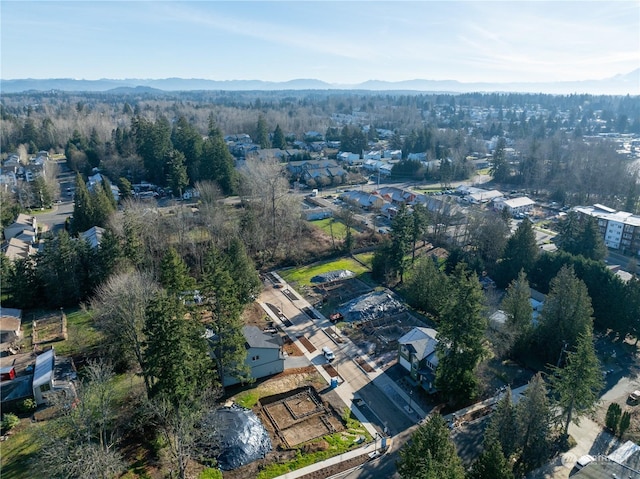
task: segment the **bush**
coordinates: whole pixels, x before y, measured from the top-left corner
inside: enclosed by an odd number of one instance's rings
[[[19,424],[20,420],[15,414],[11,413],[7,413],[2,416],[1,426],[3,431],[6,432],[12,429]]]
[[[18,409],[22,412],[24,413],[28,413],[36,409],[37,405],[34,399],[30,398],[27,398],[18,405]]]
[[[605,426],[611,430],[614,435],[615,435],[618,429],[622,412],[620,405],[614,402],[610,404],[606,413]]]
[[[202,471],[198,477],[198,479],[222,479],[223,477],[222,473],[220,470],[211,468],[207,468]]]
[[[622,438],[622,437],[628,429],[630,425],[631,417],[629,411],[625,411],[622,415],[620,420],[619,427],[619,437]]]

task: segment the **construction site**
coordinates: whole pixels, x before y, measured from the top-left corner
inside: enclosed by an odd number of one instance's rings
[[[283,393],[261,398],[258,405],[259,413],[266,428],[270,431],[274,444],[278,444],[285,450],[320,437],[337,432],[343,431],[345,427],[338,412],[328,402],[324,402],[314,387],[302,387]]]
[[[340,335],[346,336],[361,350],[381,365],[391,365],[397,354],[397,340],[416,326],[425,326],[425,320],[417,317],[388,289],[373,290],[357,278],[349,278],[313,286],[305,293],[311,293],[310,301],[320,298],[321,305],[320,310],[337,325],[333,329],[340,329]]]

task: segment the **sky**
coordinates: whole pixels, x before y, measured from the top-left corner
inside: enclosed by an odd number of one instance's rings
[[[371,80],[398,81],[418,79],[470,82],[544,82],[605,79],[640,68],[640,0],[608,1],[410,1],[189,1],[46,1],[0,1],[0,79],[42,78],[111,79],[155,79],[175,77],[220,80],[250,80],[283,81],[304,78],[345,85]]]

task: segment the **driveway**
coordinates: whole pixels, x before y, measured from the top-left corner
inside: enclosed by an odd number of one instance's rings
[[[610,453],[619,446],[619,441],[609,433],[604,431],[600,425],[588,418],[581,418],[580,425],[571,424],[569,428],[569,433],[577,442],[576,446],[565,453],[556,458],[549,464],[529,474],[526,479],[567,479],[574,468],[577,459],[586,454],[593,456],[606,455]]]

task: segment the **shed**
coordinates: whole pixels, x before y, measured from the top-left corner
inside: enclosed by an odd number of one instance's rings
[[[33,393],[37,406],[47,402],[46,393],[54,387],[54,376],[55,354],[53,348],[39,355],[36,359],[32,385]]]

